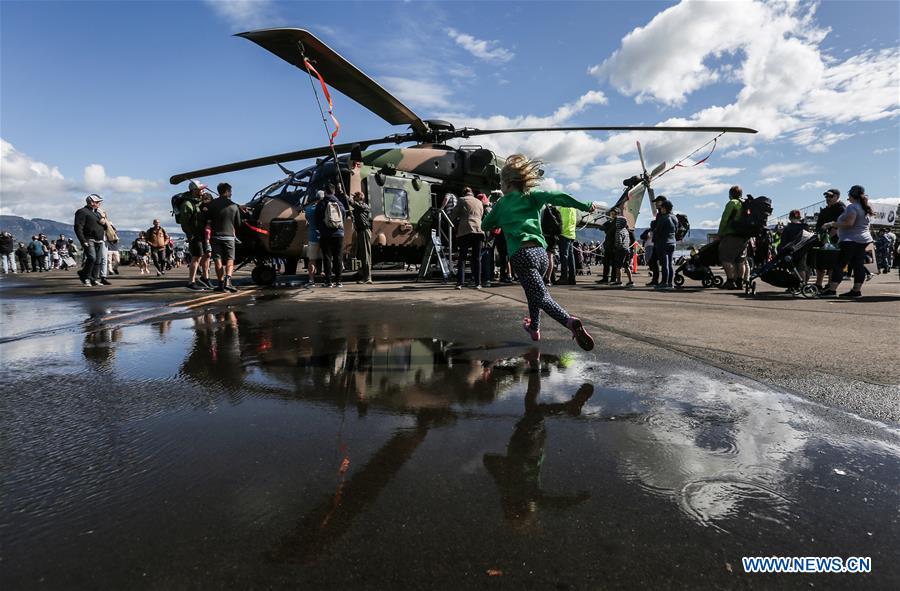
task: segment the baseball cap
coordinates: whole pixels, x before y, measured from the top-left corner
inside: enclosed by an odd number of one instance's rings
[[[839,189],[833,188],[832,188],[823,193],[823,194],[826,198],[831,196],[835,196],[840,197],[841,193]]]
[[[191,180],[189,183],[189,189],[193,190],[194,189],[201,190],[207,189],[207,185],[206,185],[195,180]]]
[[[91,194],[86,197],[86,202],[89,203],[93,202],[98,203],[102,202],[103,198],[100,196],[96,194]]]
[[[651,201],[654,203],[662,201],[664,201],[668,198],[664,195],[658,195]]]

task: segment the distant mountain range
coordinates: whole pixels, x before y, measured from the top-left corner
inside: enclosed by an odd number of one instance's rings
[[[694,229],[692,228],[684,240],[679,242],[679,245],[685,247],[705,245],[708,241],[708,235],[717,231],[710,229]],[[597,229],[586,229],[577,231],[577,237],[579,241],[603,241],[605,233]],[[640,236],[646,228],[638,228],[635,233],[635,237],[639,239]]]
[[[56,239],[61,234],[68,238],[75,239],[73,224],[59,222],[52,220],[36,218],[31,220],[17,216],[5,215],[0,215],[0,231],[9,231],[17,241],[26,242],[30,241],[31,236],[43,233],[50,239]],[[138,235],[138,231],[117,230],[120,237],[119,245],[122,249],[129,247]],[[169,233],[176,240],[184,238],[183,234]]]

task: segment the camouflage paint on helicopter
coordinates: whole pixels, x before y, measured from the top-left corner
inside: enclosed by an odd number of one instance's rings
[[[339,159],[341,182],[347,195],[361,192],[368,197],[373,220],[373,257],[377,260],[419,262],[433,222],[434,212],[447,192],[461,193],[465,186],[486,194],[499,188],[499,168],[502,162],[491,151],[475,147],[455,149],[448,146],[421,145],[411,148],[378,149],[361,152],[359,162],[346,157]],[[310,196],[330,182],[340,187],[333,162],[327,162],[299,172],[285,179],[257,195],[260,206],[256,212],[252,201],[248,206],[257,225],[268,229],[268,233],[261,236],[262,246],[274,255],[286,258],[304,258],[308,234],[304,208]],[[355,232],[345,231],[344,252],[350,254],[354,250]]]

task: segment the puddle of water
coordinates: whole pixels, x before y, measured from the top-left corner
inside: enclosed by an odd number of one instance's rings
[[[755,554],[872,556],[883,577],[899,581],[888,555],[900,544],[900,451],[896,429],[866,438],[852,434],[853,417],[830,418],[811,404],[783,394],[677,369],[628,367],[578,353],[548,354],[515,346],[398,337],[386,321],[344,325],[337,316],[261,319],[247,311],[226,310],[132,326],[100,327],[3,343],[0,377],[9,387],[0,405],[4,453],[0,463],[3,496],[4,578],[10,586],[188,586],[192,584],[344,587],[437,581],[480,584],[486,568],[504,570],[508,580],[540,586],[606,581],[679,581],[674,587],[728,580],[722,564]],[[694,564],[676,577],[667,565]]]

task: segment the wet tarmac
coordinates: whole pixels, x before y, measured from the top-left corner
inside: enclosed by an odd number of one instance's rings
[[[0,486],[4,500],[0,529],[0,585],[4,589],[178,589],[199,588],[370,589],[817,588],[898,588],[900,584],[900,429],[782,392],[645,343],[604,343],[588,355],[563,338],[532,347],[515,323],[521,310],[487,310],[476,316],[462,307],[387,300],[366,308],[274,293],[187,309],[132,300],[120,306],[81,298],[0,299],[3,396],[0,400]],[[745,575],[741,556],[871,556],[872,574]]]

